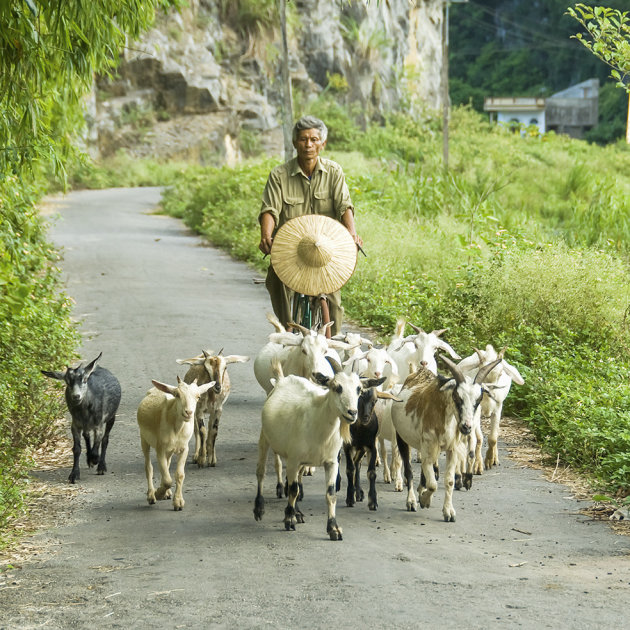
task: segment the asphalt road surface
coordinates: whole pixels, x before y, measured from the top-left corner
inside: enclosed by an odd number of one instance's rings
[[[266,513],[261,523],[254,520],[255,474],[260,416],[264,396],[253,375],[252,363],[231,365],[232,391],[219,428],[216,468],[199,469],[189,461],[184,485],[185,509],[175,513],[169,500],[149,507],[135,409],[154,379],[172,383],[186,371],[174,361],[197,354],[203,347],[254,357],[272,330],[264,315],[270,306],[264,286],[254,283],[257,273],[207,245],[175,219],[153,214],[161,194],[156,188],[76,192],[60,199],[51,236],[66,251],[62,269],[84,335],[82,357],[90,360],[103,351],[101,364],[117,374],[123,388],[122,402],[110,440],[105,477],[87,469],[82,455],[81,493],[69,504],[70,517],[57,527],[35,537],[51,549],[14,572],[17,579],[0,589],[0,628],[296,628],[313,629],[337,627],[366,628],[615,628],[626,627],[630,597],[630,541],[578,512],[581,507],[566,487],[545,481],[539,472],[516,465],[502,450],[502,466],[475,478],[471,492],[455,492],[456,523],[442,521],[442,486],[430,509],[407,513],[405,495],[384,484],[378,470],[378,512],[369,512],[366,503],[347,508],[341,491],[336,515],[344,531],[343,541],[331,542],[326,533],[326,510],[322,470],[305,479],[304,522],[294,533],[283,530],[284,500],[274,498],[273,469],[269,461]],[[66,484],[68,468],[39,474],[54,484]]]

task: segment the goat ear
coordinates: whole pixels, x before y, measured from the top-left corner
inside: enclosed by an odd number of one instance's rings
[[[215,385],[216,381],[212,381],[208,383],[206,383],[198,387],[199,393],[202,394],[206,393],[209,389]]]
[[[444,380],[439,389],[444,392],[451,391],[455,388],[456,384],[455,378],[451,378],[447,379],[444,377],[440,377],[445,379]]]
[[[57,380],[65,380],[65,376],[66,372],[41,370],[41,373],[46,376]]]
[[[298,335],[288,332],[282,333],[271,333],[269,336],[269,341],[275,343],[282,345],[291,346],[297,346],[302,344],[304,338],[302,335]]]
[[[165,393],[172,394],[170,395],[176,396],[177,388],[167,384],[154,380],[151,381],[155,388]]]
[[[225,359],[228,364],[237,362],[242,363],[247,362],[251,359],[250,358],[249,356],[239,355],[229,355],[225,357]]]
[[[504,387],[502,386],[497,386],[490,384],[483,384],[482,389],[483,393],[489,396],[493,401],[498,402],[500,401],[495,397],[494,393],[494,389],[501,389]]]
[[[505,373],[512,378],[513,381],[518,385],[524,385],[524,380],[517,368],[508,363],[503,359],[503,369]]]
[[[378,399],[381,399],[392,400],[395,402],[402,402],[402,399],[398,398],[390,392],[382,392],[377,390],[376,394]]]
[[[89,377],[95,368],[98,361],[101,357],[102,355],[102,351],[99,355],[84,368],[86,377]]]
[[[186,364],[187,365],[203,365],[204,363],[204,358],[203,356],[201,357],[196,357],[188,359],[177,359],[176,362],[177,364],[182,365]]]
[[[461,356],[447,343],[440,339],[439,342],[439,346],[441,349],[446,351],[453,359],[457,360],[461,360]]]
[[[330,381],[330,377],[323,374],[319,372],[312,374],[313,380],[318,384],[327,387]]]
[[[374,378],[363,380],[362,378],[362,384],[364,389],[368,389],[373,387],[377,387],[382,384],[384,383],[387,378],[388,377],[382,377],[380,378]]]

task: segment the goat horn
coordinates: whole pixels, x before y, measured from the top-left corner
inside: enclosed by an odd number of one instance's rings
[[[500,351],[497,356],[502,359],[504,358],[504,355],[507,348],[507,345],[500,350]]]
[[[410,322],[407,322],[408,325],[418,334],[424,332],[422,328],[416,326]]]
[[[451,372],[453,376],[458,384],[464,382],[464,376],[462,372],[455,363],[454,363],[444,355],[439,355]]]
[[[482,365],[484,361],[484,358],[481,352],[478,348],[473,348],[479,360],[479,364]]]
[[[341,366],[336,360],[331,357],[327,355],[324,357],[328,362],[333,370],[333,373],[336,374],[342,371],[342,367]]]
[[[447,328],[444,329],[434,330],[433,329],[432,334],[433,334],[438,337],[439,337],[449,329]]]
[[[218,355],[221,355],[223,352],[224,348],[221,348],[219,352],[218,351]]]
[[[310,335],[311,331],[307,328],[303,326],[292,321],[291,321],[287,323],[289,327],[298,329],[304,336]]]
[[[480,368],[473,382],[480,384],[484,381],[487,376],[497,365],[501,363],[502,359],[500,357],[494,361]]]

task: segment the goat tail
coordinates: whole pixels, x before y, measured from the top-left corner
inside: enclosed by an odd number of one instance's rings
[[[271,370],[273,378],[277,380],[282,379],[284,376],[281,362],[276,356],[271,363]]]
[[[402,339],[403,335],[404,335],[404,331],[406,324],[406,319],[401,317],[397,320],[394,333],[393,338],[398,339]]]
[[[286,328],[282,325],[276,316],[272,313],[266,313],[266,317],[269,322],[274,328],[276,333],[282,333],[286,332]]]

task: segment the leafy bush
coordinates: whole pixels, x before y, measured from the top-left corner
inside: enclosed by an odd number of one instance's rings
[[[14,178],[0,184],[0,301],[0,531],[21,506],[23,477],[28,467],[30,451],[40,446],[53,436],[55,429],[51,419],[63,415],[61,398],[50,395],[48,382],[41,376],[40,369],[53,367],[70,360],[78,341],[78,335],[70,320],[71,302],[60,290],[59,269],[55,266],[59,257],[46,240],[45,227],[31,200],[31,191]]]

